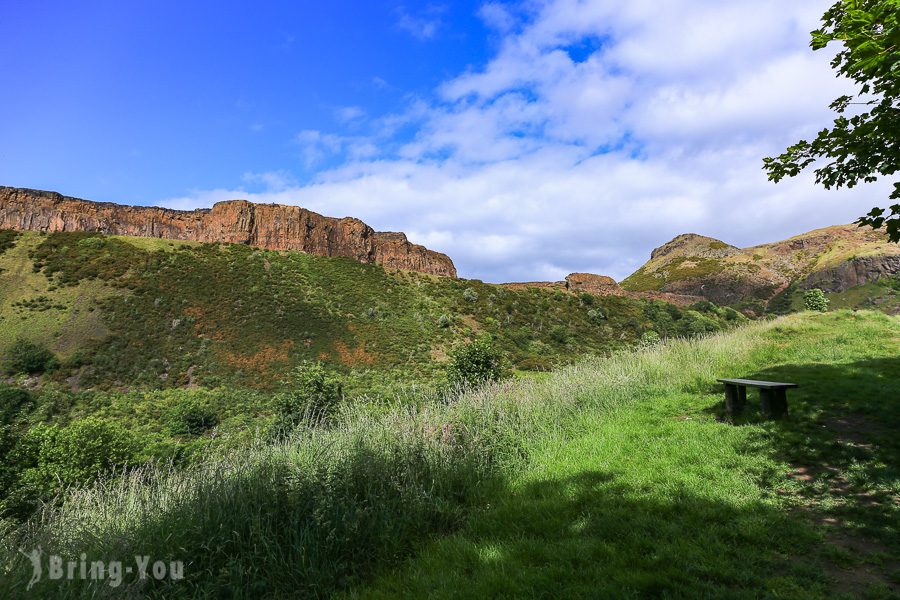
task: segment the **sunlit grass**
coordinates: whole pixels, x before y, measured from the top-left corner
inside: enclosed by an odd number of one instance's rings
[[[259,444],[239,453],[228,453],[182,471],[152,466],[89,489],[73,491],[61,508],[48,507],[26,527],[4,533],[0,597],[16,597],[31,576],[27,561],[15,549],[41,546],[45,552],[111,558],[141,554],[185,560],[186,581],[168,584],[147,581],[141,593],[160,596],[208,597],[230,592],[232,597],[323,596],[353,588],[377,596],[444,596],[608,594],[712,594],[722,588],[751,598],[776,590],[789,596],[819,564],[802,559],[788,569],[770,573],[774,565],[813,547],[819,533],[785,511],[792,502],[776,494],[790,454],[803,455],[791,436],[838,405],[814,401],[823,380],[834,389],[839,375],[812,371],[815,365],[867,369],[865,362],[895,355],[900,342],[900,322],[880,314],[843,312],[818,316],[797,315],[698,340],[674,341],[642,351],[589,360],[537,380],[516,380],[454,397],[384,406],[347,405],[332,426],[307,429],[282,445]],[[760,422],[751,414],[741,427],[717,421],[716,377],[764,374],[772,369],[803,383],[791,400],[797,427]],[[88,597],[96,591],[88,584],[43,582],[42,596]],[[391,564],[399,569],[368,590],[358,586]],[[441,538],[410,563],[399,563],[435,536]],[[816,576],[809,589],[826,586],[827,577]],[[874,484],[871,472],[860,477]]]

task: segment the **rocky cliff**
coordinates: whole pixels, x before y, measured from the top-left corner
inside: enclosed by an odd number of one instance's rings
[[[764,303],[792,285],[801,288],[819,287],[829,292],[840,292],[888,276],[896,276],[900,271],[900,245],[888,242],[884,233],[850,225],[842,225],[815,230],[781,241],[742,249],[711,238],[693,234],[681,235],[654,250],[649,261],[622,282],[622,287],[633,292],[664,292],[700,296],[719,304]]]
[[[183,211],[154,207],[140,207],[88,201],[64,196],[57,193],[0,186],[0,229],[39,231],[95,231],[107,234],[149,237],[216,243],[239,243],[274,250],[295,250],[323,256],[349,257],[364,263],[375,263],[391,268],[415,271],[441,276],[456,277],[456,270],[449,257],[408,241],[403,233],[377,232],[358,219],[326,217],[300,207],[270,204],[255,204],[241,199],[216,203],[212,208]]]

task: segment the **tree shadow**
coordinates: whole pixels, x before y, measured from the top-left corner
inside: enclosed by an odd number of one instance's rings
[[[805,590],[826,590],[828,577],[802,559],[785,560],[785,556],[802,556],[815,539],[809,526],[759,501],[721,502],[682,485],[654,499],[643,490],[618,482],[610,472],[586,471],[572,477],[535,482],[511,493],[511,497],[482,518],[476,531],[445,539],[434,553],[426,553],[414,571],[376,587],[375,597],[445,597],[612,598],[645,597],[687,598],[704,597],[758,597],[763,589],[777,597],[800,597]]]
[[[785,364],[741,375],[753,379],[795,382],[801,387],[788,391],[788,415],[785,419],[769,421],[760,413],[758,396],[749,388],[747,406],[743,415],[732,419],[725,414],[723,401],[705,411],[738,426],[752,424],[763,426],[758,434],[750,437],[754,452],[764,447],[776,462],[788,462],[793,469],[787,473],[779,472],[768,473],[770,486],[796,490],[805,498],[817,521],[826,523],[845,533],[850,531],[875,537],[892,547],[895,554],[900,547],[897,507],[900,495],[900,357],[865,360],[842,364]]]

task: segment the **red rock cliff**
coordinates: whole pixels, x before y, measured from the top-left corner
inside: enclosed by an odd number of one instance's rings
[[[323,256],[349,257],[361,262],[443,276],[456,277],[456,269],[448,256],[409,242],[403,233],[377,232],[358,219],[326,217],[300,207],[270,204],[255,204],[241,199],[216,203],[212,208],[184,211],[153,207],[142,207],[94,202],[63,196],[58,193],[0,186],[0,229],[54,232],[59,231],[96,231],[108,234],[149,237],[216,243],[240,243],[273,250],[295,250]]]

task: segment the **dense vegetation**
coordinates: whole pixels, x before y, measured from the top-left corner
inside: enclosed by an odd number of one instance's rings
[[[687,311],[665,303],[536,289],[514,290],[477,281],[455,280],[402,272],[386,272],[383,268],[340,258],[324,258],[300,253],[267,251],[239,245],[181,244],[169,241],[106,237],[90,233],[57,233],[44,236],[27,232],[0,261],[10,266],[0,296],[0,351],[9,349],[15,335],[35,338],[64,356],[57,380],[75,376],[79,387],[139,386],[145,388],[232,385],[275,390],[284,373],[304,361],[319,360],[347,376],[347,392],[374,392],[387,381],[432,382],[443,378],[445,359],[459,342],[488,334],[512,368],[543,371],[586,354],[605,354],[634,344],[649,330],[664,338],[714,331],[744,320],[738,313],[706,304]],[[5,290],[25,289],[27,281],[35,291],[33,296]]]
[[[343,404],[327,423],[303,423],[284,441],[215,455],[184,469],[149,465],[105,484],[70,491],[64,505],[48,505],[28,526],[5,528],[0,595],[13,597],[31,577],[28,560],[13,549],[40,547],[69,557],[149,555],[186,560],[184,582],[144,580],[141,593],[164,597],[328,595],[341,589],[364,596],[613,595],[824,597],[853,581],[850,591],[885,598],[896,581],[889,568],[898,558],[896,540],[899,448],[897,439],[900,321],[878,313],[836,312],[793,316],[700,340],[671,341],[562,369],[541,380],[517,380],[454,396],[391,405]],[[796,381],[802,386],[791,395],[791,419],[781,422],[764,422],[753,410],[735,426],[722,419],[715,377],[735,374]],[[90,581],[65,585],[44,580],[36,591],[43,595],[90,596]],[[371,589],[364,582],[378,571],[384,574]],[[410,563],[397,562],[412,552],[419,554]],[[311,390],[323,389],[313,372]]]
[[[407,401],[414,404],[528,369],[543,371],[586,354],[604,354],[663,337],[703,334],[745,321],[738,313],[703,302],[688,311],[666,304],[535,289],[518,291],[471,281],[442,279],[411,273],[391,273],[378,266],[296,253],[269,252],[238,245],[206,245],[83,233],[5,235],[0,277],[0,365],[10,376],[2,389],[18,398],[7,406],[0,455],[6,459],[0,484],[0,515],[21,519],[67,486],[92,481],[99,473],[162,461],[181,469],[199,456],[245,445],[257,438],[281,439],[309,423],[332,419],[344,404]],[[93,451],[66,457],[67,449],[83,443]]]

